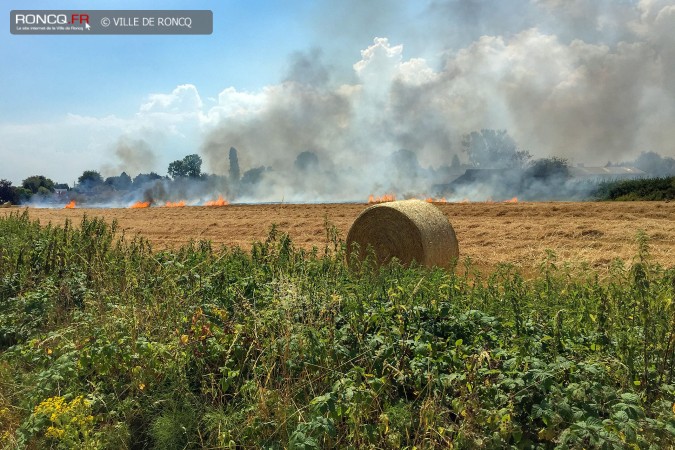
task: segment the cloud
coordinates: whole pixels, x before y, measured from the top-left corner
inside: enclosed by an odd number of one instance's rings
[[[208,126],[208,118],[203,112],[203,104],[195,85],[180,85],[168,94],[158,93],[149,95],[130,118],[111,115],[98,117],[69,114],[46,123],[0,124],[0,149],[8,164],[0,166],[0,178],[7,178],[17,183],[28,176],[38,173],[43,174],[60,182],[69,182],[77,178],[85,170],[101,170],[105,176],[117,175],[124,169],[131,175],[140,171],[154,171],[165,172],[169,162],[197,151],[202,134]]]
[[[202,111],[203,105],[202,101],[196,87],[190,84],[178,85],[170,94],[151,94],[146,102],[140,106],[140,113],[144,114],[151,113],[164,113],[181,114],[198,113]]]
[[[318,2],[317,13],[323,13],[317,36],[335,35],[325,47],[291,53],[286,74],[280,74],[278,83],[243,92],[232,85],[221,90],[214,104],[203,102],[196,86],[184,83],[167,93],[151,93],[132,117],[88,117],[69,115],[50,124],[0,125],[0,137],[16,173],[28,175],[45,167],[71,179],[95,161],[117,171],[124,163],[142,170],[164,171],[170,161],[200,150],[207,170],[227,174],[229,147],[238,148],[242,170],[269,165],[274,170],[265,172],[270,198],[309,196],[327,198],[362,196],[373,191],[403,186],[413,189],[408,180],[393,179],[386,166],[389,155],[403,147],[415,151],[423,168],[447,164],[460,152],[462,135],[483,128],[507,129],[520,145],[538,157],[555,156],[596,164],[630,158],[647,149],[673,156],[675,105],[675,33],[675,3],[671,0],[516,0],[512,3],[493,0],[432,0],[411,7],[405,2],[346,2],[329,16],[327,2]],[[313,151],[320,164],[316,174],[294,172],[294,162],[299,152]],[[358,19],[341,34],[337,33],[338,18],[352,14]],[[75,161],[73,170],[57,165],[64,158]],[[399,38],[376,33],[372,30],[389,30]],[[10,148],[35,156],[19,157]],[[347,41],[348,49],[335,49]]]

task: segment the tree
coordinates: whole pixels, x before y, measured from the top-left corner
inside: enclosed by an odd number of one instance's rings
[[[48,197],[51,193],[51,191],[43,186],[40,186],[37,193],[36,194],[42,197]]]
[[[237,151],[235,147],[231,147],[229,151],[229,178],[232,183],[238,183],[241,177]]]
[[[21,187],[17,187],[15,188],[18,199],[18,203],[21,203],[26,202],[30,200],[33,194],[31,191],[25,188]]]
[[[462,142],[462,151],[468,154],[470,163],[474,166],[480,168],[524,168],[531,157],[529,152],[520,150],[515,142],[508,134],[505,130],[482,129],[478,132],[474,131],[464,136]]]
[[[296,170],[304,172],[305,171],[310,171],[318,169],[319,164],[319,160],[317,156],[314,152],[309,151],[305,151],[298,154],[294,163]]]
[[[174,179],[182,177],[193,178],[199,178],[201,173],[202,158],[195,154],[185,156],[182,160],[177,160],[171,163],[168,168],[168,174]]]
[[[261,181],[265,171],[266,170],[264,166],[261,166],[256,168],[251,169],[245,172],[244,173],[241,179],[241,184],[244,185],[253,186],[257,185]]]
[[[569,164],[567,159],[558,157],[553,157],[549,158],[544,158],[536,160],[533,162],[526,172],[528,176],[534,179],[544,180],[559,179],[565,179],[569,177]]]
[[[133,180],[133,185],[134,189],[141,187],[145,183],[163,178],[155,172],[151,172],[147,174],[138,174]]]
[[[635,167],[653,176],[663,177],[675,174],[675,159],[668,157],[663,157],[659,154],[655,152],[642,152],[632,163]]]
[[[103,183],[103,179],[101,175],[98,171],[90,170],[86,170],[78,179],[78,187],[82,189],[88,190],[93,188]]]
[[[19,200],[18,194],[16,188],[12,185],[11,181],[4,179],[0,180],[0,203],[10,202],[14,204],[18,204]]]
[[[105,183],[106,184],[117,190],[129,190],[132,184],[132,181],[130,177],[126,172],[122,172],[119,176],[115,176],[106,178]]]
[[[31,193],[36,194],[42,186],[49,192],[54,192],[54,183],[52,180],[41,175],[36,175],[24,179],[22,183],[22,187],[30,191]]]
[[[450,168],[456,169],[460,168],[461,163],[457,154],[454,154],[452,160]]]

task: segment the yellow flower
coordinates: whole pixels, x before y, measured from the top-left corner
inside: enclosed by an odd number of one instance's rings
[[[182,343],[182,344],[186,345],[187,344],[189,339],[188,335],[183,334],[180,339]]]
[[[145,385],[144,383],[140,383],[138,386],[141,391],[143,391],[145,389]]]
[[[55,438],[61,438],[64,434],[64,430],[56,427],[50,426],[45,433],[45,436]]]

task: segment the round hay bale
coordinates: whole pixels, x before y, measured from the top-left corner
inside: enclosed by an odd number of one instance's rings
[[[395,257],[404,265],[408,265],[413,261],[427,267],[448,267],[459,257],[459,246],[454,230],[445,215],[435,206],[427,202],[418,200],[407,200],[378,204],[368,208],[360,214],[350,228],[347,238],[347,263],[352,264],[356,257],[362,261],[368,253],[367,247],[372,247],[378,264],[385,264]],[[354,244],[358,244],[358,255],[352,255],[356,248]]]

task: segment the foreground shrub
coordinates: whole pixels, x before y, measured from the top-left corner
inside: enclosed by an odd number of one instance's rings
[[[154,252],[144,239],[118,237],[116,225],[85,217],[79,227],[42,227],[24,214],[0,219],[0,432],[6,445],[33,448],[83,447],[96,448],[556,448],[666,448],[675,445],[674,375],[675,371],[675,271],[650,264],[646,235],[638,236],[636,258],[629,266],[617,260],[608,278],[559,266],[551,254],[536,278],[526,279],[508,265],[487,276],[473,271],[469,262],[452,273],[396,264],[377,270],[369,259],[353,270],[346,269],[342,244],[330,228],[325,250],[297,251],[288,237],[272,229],[267,241],[254,244],[251,252],[226,248],[215,250],[205,241],[173,251]]]

